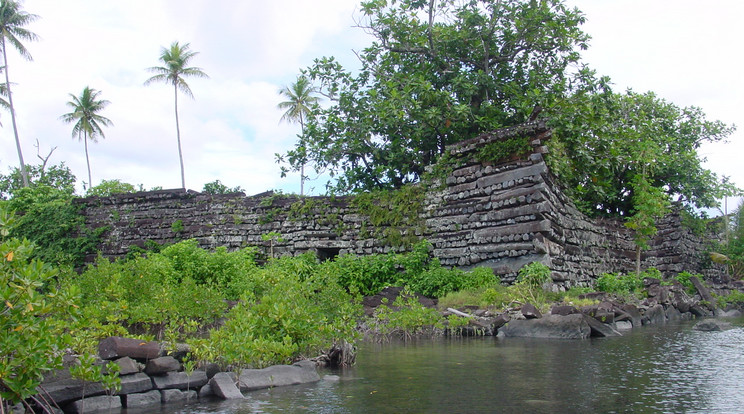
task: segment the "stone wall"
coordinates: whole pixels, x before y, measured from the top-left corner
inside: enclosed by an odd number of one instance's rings
[[[630,232],[618,221],[589,219],[579,211],[561,190],[544,161],[544,141],[550,138],[550,131],[542,121],[485,134],[449,147],[448,152],[456,167],[443,177],[427,184],[418,215],[420,223],[400,232],[401,223],[381,223],[377,225],[347,197],[300,197],[268,193],[247,197],[242,194],[211,195],[179,190],[168,190],[119,195],[110,197],[81,199],[88,224],[93,227],[108,226],[101,249],[104,257],[124,256],[132,245],[144,247],[147,239],[162,244],[194,237],[204,248],[259,246],[268,254],[282,255],[316,251],[322,258],[342,254],[364,254],[383,253],[395,248],[383,235],[396,232],[429,240],[433,246],[433,253],[444,265],[465,267],[489,266],[506,281],[513,280],[519,268],[532,261],[541,261],[551,267],[555,281],[566,286],[585,284],[602,273],[632,271],[635,263],[635,245]],[[644,267],[654,266],[667,274],[684,270],[700,273],[705,242],[680,225],[679,214],[672,214],[660,221],[658,235],[644,254]],[[491,143],[519,137],[528,137],[533,150],[525,156],[496,163],[476,161],[479,149]],[[279,234],[281,238],[272,242],[264,239],[270,233]]]

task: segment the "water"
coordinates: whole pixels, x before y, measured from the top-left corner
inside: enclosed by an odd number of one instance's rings
[[[226,414],[261,413],[556,413],[729,413],[744,412],[744,321],[737,321],[734,329],[723,332],[700,332],[691,330],[691,324],[636,330],[620,338],[601,338],[581,341],[478,338],[427,340],[404,344],[362,344],[355,367],[341,371],[322,371],[320,375],[339,375],[339,380],[246,393],[245,401],[212,402],[165,408],[161,413],[180,414],[221,413]]]

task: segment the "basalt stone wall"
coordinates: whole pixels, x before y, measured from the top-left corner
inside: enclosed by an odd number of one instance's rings
[[[605,272],[629,272],[635,267],[635,246],[631,233],[617,220],[592,220],[580,212],[561,190],[544,161],[544,141],[550,138],[550,131],[543,122],[535,122],[482,135],[449,147],[448,151],[456,166],[444,177],[428,184],[419,216],[423,225],[408,229],[407,234],[430,240],[434,254],[444,265],[468,268],[479,266],[491,267],[505,281],[513,280],[519,268],[532,261],[540,261],[551,267],[555,281],[567,287],[583,284]],[[392,248],[382,235],[386,233],[384,223],[377,226],[346,197],[297,197],[267,193],[246,197],[242,194],[212,195],[176,190],[163,190],[80,200],[89,225],[93,227],[107,226],[101,251],[107,257],[123,257],[132,246],[144,247],[147,239],[163,244],[194,237],[204,248],[259,246],[268,254],[282,255],[316,251],[321,258],[350,253],[362,255],[387,252]],[[700,273],[705,248],[703,240],[681,225],[679,214],[671,214],[659,222],[659,233],[643,256],[643,267],[655,266],[664,273],[675,273],[685,270]],[[517,137],[528,137],[533,151],[521,157],[493,163],[478,161],[478,151],[488,144]],[[280,234],[273,241],[265,240],[270,233]]]

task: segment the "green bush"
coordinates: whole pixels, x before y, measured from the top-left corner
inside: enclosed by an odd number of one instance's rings
[[[385,337],[398,336],[408,339],[415,335],[426,333],[432,333],[431,329],[443,329],[442,316],[436,309],[424,307],[420,304],[416,296],[408,289],[404,289],[401,293],[395,300],[392,305],[385,303],[378,307],[370,324],[374,332]]]
[[[53,284],[57,270],[37,259],[32,259],[34,246],[26,240],[8,238],[9,228],[13,221],[13,216],[0,207],[0,411],[7,412],[4,400],[14,404],[35,395],[45,372],[61,367],[62,353],[70,341],[70,336],[64,333],[66,318],[77,314],[77,292],[71,288],[58,288]]]
[[[643,280],[648,277],[660,279],[661,275],[660,272],[654,267],[643,272],[639,275],[633,273],[625,275],[621,274],[613,274],[607,273],[600,276],[597,280],[595,284],[597,290],[610,293],[623,294],[633,293],[638,294],[643,290],[644,286]]]

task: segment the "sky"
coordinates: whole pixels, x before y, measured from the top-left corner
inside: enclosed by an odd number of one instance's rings
[[[287,152],[296,141],[300,126],[279,122],[282,112],[276,105],[283,100],[277,91],[296,80],[299,70],[310,65],[315,57],[333,56],[351,68],[357,63],[355,54],[372,41],[355,23],[359,0],[283,0],[261,1],[235,0],[130,0],[126,2],[79,0],[25,0],[23,9],[40,17],[26,28],[39,35],[40,41],[25,43],[34,60],[25,62],[14,50],[8,49],[8,64],[24,157],[28,164],[39,164],[38,152],[45,157],[55,147],[49,163],[65,162],[78,178],[78,194],[87,175],[83,143],[71,136],[72,126],[61,121],[60,116],[71,111],[65,104],[87,86],[101,91],[100,97],[112,102],[102,114],[115,124],[104,131],[106,137],[88,146],[94,185],[113,178],[145,187],[180,188],[180,176],[173,109],[173,89],[165,84],[142,85],[152,74],[145,69],[157,65],[161,48],[175,41],[188,44],[199,54],[191,61],[211,78],[188,80],[195,99],[179,95],[179,112],[187,188],[200,191],[205,183],[218,179],[229,187],[240,186],[250,195],[273,189],[299,193],[299,174],[282,178],[274,154]],[[744,3],[736,0],[566,0],[586,14],[588,20],[582,29],[593,37],[583,60],[603,75],[611,76],[617,90],[654,91],[661,97],[680,106],[700,106],[711,118],[744,127],[744,81],[741,75]],[[700,152],[706,167],[744,187],[744,170],[739,159],[744,152],[744,128],[732,135],[727,144],[705,145]],[[0,113],[0,173],[18,165],[9,113]],[[324,192],[324,182],[306,182],[306,192],[317,194]]]

